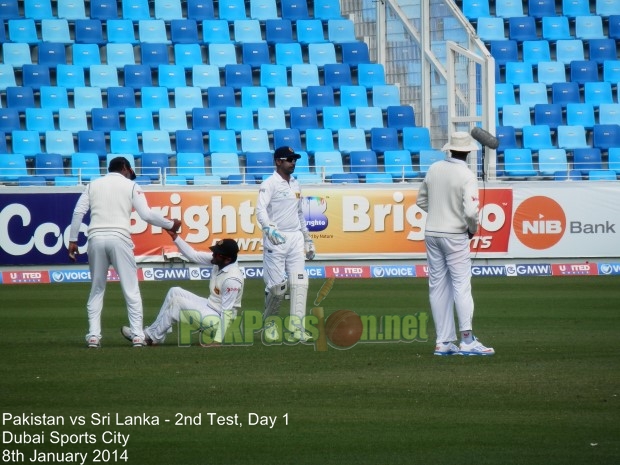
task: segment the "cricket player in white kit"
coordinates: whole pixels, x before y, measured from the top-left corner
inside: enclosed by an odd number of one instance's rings
[[[431,165],[418,193],[417,205],[427,213],[425,229],[425,241],[429,271],[429,298],[437,335],[435,355],[494,355],[494,349],[483,346],[472,334],[472,322],[474,310],[474,303],[471,290],[471,261],[469,243],[478,228],[479,195],[476,176],[469,168],[465,160],[468,153],[479,149],[467,132],[455,132],[443,149],[450,151],[451,157]],[[461,337],[460,348],[453,343],[457,340],[454,317],[455,308]]]
[[[306,315],[306,304],[308,288],[308,277],[305,271],[305,259],[312,260],[315,255],[315,247],[307,228],[302,208],[302,202],[300,185],[292,175],[295,169],[295,164],[300,157],[291,147],[280,147],[274,151],[275,172],[261,184],[256,209],[257,219],[263,231],[263,265],[265,288],[265,306],[264,319],[277,314],[287,291],[290,290],[290,313],[292,326],[288,328],[297,340],[307,341],[310,337],[300,325]]]
[[[73,215],[70,230],[69,256],[73,261],[78,251],[77,241],[84,215],[90,210],[90,223],[88,227],[88,235],[87,250],[92,283],[87,305],[89,328],[86,338],[88,347],[98,348],[102,337],[101,320],[108,270],[111,264],[117,272],[127,307],[133,346],[139,347],[144,345],[143,320],[143,309],[137,274],[137,267],[133,251],[134,245],[131,238],[130,225],[130,216],[134,208],[142,220],[165,229],[176,230],[181,225],[179,220],[171,220],[150,209],[140,186],[133,181],[135,175],[128,160],[123,157],[116,157],[110,161],[107,175],[91,182],[78,199]]]
[[[218,345],[222,343],[226,330],[241,309],[244,281],[244,275],[237,262],[237,258],[239,250],[238,245],[233,239],[220,240],[214,245],[210,247],[211,253],[196,251],[174,232],[169,232],[181,253],[192,263],[213,265],[209,287],[210,291],[208,298],[201,297],[179,287],[173,287],[168,291],[158,315],[153,323],[144,330],[145,338],[147,345],[157,345],[163,343],[168,333],[172,332],[172,325],[179,321],[183,310],[194,310],[200,313],[202,322],[207,317],[213,317],[213,321],[219,320],[219,324],[214,325],[213,345]],[[122,327],[121,332],[127,339],[131,339],[131,330],[127,327]]]

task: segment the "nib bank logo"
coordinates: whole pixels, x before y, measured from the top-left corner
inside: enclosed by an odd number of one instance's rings
[[[317,196],[309,196],[302,199],[302,209],[308,230],[312,232],[321,231],[325,230],[328,225],[328,219],[325,213],[327,207],[327,203],[325,199]]]
[[[566,230],[566,216],[561,206],[555,201],[547,197],[541,196],[536,196],[527,199],[518,206],[515,212],[513,222],[513,228],[516,236],[522,244],[532,249],[539,250],[547,249],[553,246],[559,242],[563,236]]]

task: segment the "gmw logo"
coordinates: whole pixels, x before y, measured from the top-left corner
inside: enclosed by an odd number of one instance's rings
[[[527,199],[518,206],[515,212],[513,222],[513,229],[516,236],[522,244],[532,249],[539,250],[547,249],[553,246],[559,242],[563,236],[566,230],[566,216],[562,208],[557,202],[550,198],[543,196],[536,196]]]

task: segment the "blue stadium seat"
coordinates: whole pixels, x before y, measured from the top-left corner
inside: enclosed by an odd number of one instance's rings
[[[620,147],[611,147],[608,152],[608,168],[615,171],[617,175],[620,174]]]
[[[356,173],[350,172],[345,172],[341,173],[335,173],[331,175],[331,183],[334,184],[352,184],[350,183],[356,184],[360,182],[359,177]]]
[[[320,19],[312,18],[310,19],[298,19],[296,22],[296,33],[297,40],[300,44],[305,45],[312,43],[320,43],[326,41],[323,29],[323,25]]]
[[[379,171],[378,161],[376,152],[372,150],[365,150],[363,151],[352,151],[349,155],[349,163],[350,171],[360,176],[366,176],[370,173],[375,173]],[[390,180],[391,182],[391,175]]]
[[[76,152],[71,155],[71,175],[75,176],[84,181],[88,181],[101,176],[101,171],[99,163],[99,157],[94,153],[86,153]]]
[[[323,179],[330,179],[333,174],[340,173],[344,173],[344,169],[341,152],[335,150],[330,151],[318,151],[314,153],[314,164],[316,173],[321,175]]]
[[[620,60],[606,60],[603,65],[603,79],[605,82],[616,83],[620,82]]]
[[[558,40],[568,40],[572,39],[568,18],[565,16],[557,16],[546,16],[542,17],[542,38],[546,40],[554,42]]]
[[[368,100],[367,91],[365,87],[357,85],[351,86],[342,86],[340,93],[340,105],[346,108],[350,111],[354,111],[356,107],[368,106]]]
[[[368,132],[373,128],[383,128],[383,113],[380,107],[373,106],[371,107],[357,107],[354,111],[354,125],[356,128],[360,128]]]
[[[35,175],[44,177],[46,179],[52,181],[55,177],[64,176],[64,164],[62,155],[54,153],[38,153],[35,157]]]
[[[320,85],[318,69],[317,65],[306,63],[294,64],[291,67],[291,86],[298,87],[304,91],[309,86],[318,86]]]
[[[92,19],[96,19],[104,21],[112,20],[118,18],[118,5],[116,0],[90,0],[90,16]]]
[[[75,43],[72,47],[72,54],[73,64],[81,66],[85,69],[89,69],[91,65],[96,65],[101,64],[101,59],[100,52],[98,44],[81,44]]]
[[[40,100],[41,108],[46,108],[54,110],[56,113],[61,108],[66,108],[69,106],[68,101],[68,93],[66,88],[58,86],[43,86],[40,90]]]
[[[60,108],[58,111],[58,126],[60,131],[69,131],[73,133],[84,130],[88,130],[88,123],[87,112],[85,108]]]
[[[114,108],[94,108],[91,112],[91,124],[93,130],[103,131],[108,133],[113,130],[121,130],[120,118],[120,114],[118,110]]]
[[[534,177],[538,175],[538,171],[534,169],[532,154],[531,150],[527,148],[522,148],[518,149],[506,149],[504,152],[504,172],[507,177]]]
[[[599,39],[607,37],[606,36],[603,30],[603,22],[601,16],[593,15],[586,16],[577,16],[575,19],[575,38],[583,40]]]
[[[360,64],[366,63],[370,63],[370,60],[368,46],[365,42],[359,41],[354,42],[349,42],[340,44],[342,62],[348,64],[352,67],[356,67]]]
[[[158,86],[164,87],[169,91],[171,91],[178,87],[186,86],[186,78],[185,69],[183,66],[175,64],[159,64],[157,73],[158,79]]]
[[[178,108],[160,108],[158,117],[159,125],[159,129],[171,133],[175,133],[179,130],[185,130],[189,129],[186,112],[186,110],[182,108]]]
[[[615,147],[620,147],[620,122],[613,124],[594,124],[592,136],[593,138],[593,146],[605,152],[610,148]]]
[[[334,138],[330,129],[322,128],[318,128],[316,129],[308,129],[306,132],[306,150],[309,154],[313,154],[316,152],[330,152],[335,149],[334,142]]]
[[[620,15],[620,5],[613,0],[596,0],[595,9],[596,14],[604,17],[608,17],[614,15]]]
[[[495,135],[499,141],[499,145],[496,150],[500,154],[504,152],[508,148],[518,148],[516,137],[516,132],[514,127],[510,126],[497,126]]]
[[[124,65],[123,71],[124,81],[124,86],[130,87],[136,90],[146,87],[151,87],[153,84],[152,69],[147,65],[135,64]]]
[[[94,43],[100,45],[106,43],[103,33],[103,25],[101,19],[81,19],[75,21],[75,30],[74,34],[76,43]],[[66,31],[70,31],[68,27]]]
[[[232,21],[246,18],[245,2],[242,0],[219,0],[219,17],[228,21]]]
[[[241,131],[240,134],[241,151],[246,154],[249,152],[270,152],[269,136],[267,130],[259,129],[247,129]]]
[[[318,113],[322,112],[322,108],[326,106],[335,106],[334,92],[332,86],[311,85],[307,87],[306,92],[307,106],[310,107],[315,108]]]
[[[505,83],[496,83],[495,88],[495,103],[497,108],[501,109],[505,105],[512,105],[516,104],[515,85],[511,82],[507,82]],[[507,67],[510,63],[514,62],[508,62]]]
[[[502,112],[502,124],[505,126],[511,126],[520,131],[524,126],[531,125],[530,105],[524,105],[518,104],[516,105],[504,105]]]
[[[153,69],[157,69],[161,65],[170,63],[168,45],[164,43],[142,43],[140,46],[140,52],[141,64],[147,65]]]
[[[179,0],[154,0],[154,12],[155,18],[164,20],[169,21],[182,18],[183,17],[182,8],[182,2]]]
[[[74,99],[74,108],[79,109],[83,109],[90,111],[94,108],[103,108],[103,98],[101,88],[86,86],[84,87],[78,87],[74,88],[73,101]]]
[[[432,164],[438,161],[444,160],[446,158],[446,154],[443,151],[431,149],[421,150],[419,157],[420,163],[420,174],[425,176]]]
[[[169,159],[169,155],[166,153],[156,153],[146,152],[142,154],[141,172],[139,173],[144,176],[148,176],[152,181],[163,182],[163,178],[170,166]]]
[[[377,153],[381,154],[389,150],[398,150],[400,149],[399,145],[398,132],[395,128],[373,128],[370,132],[370,148]]]
[[[198,25],[196,19],[174,19],[170,21],[170,39],[173,44],[190,44],[194,43],[199,44],[200,42],[198,30]]]
[[[251,109],[255,113],[257,113],[259,108],[265,107],[269,107],[269,97],[267,88],[259,86],[247,86],[241,88],[241,106],[247,108]]]
[[[192,71],[192,86],[201,88],[203,91],[208,89],[210,87],[218,87],[221,85],[220,72],[218,66],[202,64],[193,66]]]
[[[546,40],[527,40],[522,43],[522,54],[524,62],[529,63],[536,67],[539,62],[547,62],[551,61],[551,52],[549,42]]]
[[[489,50],[491,54],[500,68],[505,67],[507,62],[515,62],[519,61],[519,54],[517,41],[511,40],[503,40],[501,41],[491,41],[489,45]]]
[[[51,0],[24,0],[23,4],[24,12],[24,16],[38,21],[45,19],[54,18],[55,16],[52,9]],[[6,2],[3,2],[2,9],[7,8],[11,8],[13,3],[17,4],[17,2],[10,1]],[[6,18],[11,19],[12,14]]]
[[[551,86],[551,97],[552,103],[559,104],[565,107],[569,103],[579,103],[581,100],[579,85],[575,82],[564,82],[560,83],[553,83]]]
[[[224,71],[225,85],[239,91],[243,87],[248,87],[253,85],[253,79],[251,66],[246,64],[228,64],[224,66]]]
[[[232,43],[228,21],[221,19],[207,19],[202,21],[202,29],[203,43],[208,44],[218,43],[221,44],[228,44]]]
[[[589,103],[568,103],[566,106],[566,125],[581,125],[588,129],[592,129],[595,124],[595,115],[594,106]]]
[[[3,154],[0,158],[0,181],[17,181],[20,177],[28,175],[26,163],[26,160],[23,154],[14,154]]]
[[[403,149],[404,149],[412,153],[418,153],[422,150],[429,150],[433,149],[431,141],[430,132],[427,127],[405,127],[403,130],[402,137]]]
[[[347,128],[338,130],[337,134],[338,144],[338,150],[343,154],[348,154],[352,151],[359,151],[368,150],[368,145],[367,145],[365,132],[363,129],[355,128]]]
[[[34,19],[30,18],[21,18],[19,19],[12,19],[8,20],[8,37],[10,42],[30,44],[31,45],[35,45],[39,43],[41,39],[39,39]]]
[[[169,132],[162,130],[149,130],[145,131],[142,131],[141,135],[142,145],[142,149],[144,153],[164,153],[169,154],[173,153],[170,136]]]
[[[211,154],[211,170],[212,174],[218,176],[223,179],[227,179],[230,175],[237,175],[241,174],[239,162],[239,158],[236,152],[217,152]]]
[[[545,124],[555,131],[559,125],[563,124],[562,109],[562,105],[555,103],[548,103],[534,105],[534,124]]]
[[[233,36],[234,40],[237,44],[248,43],[257,43],[263,41],[260,23],[257,19],[238,19],[233,21]]]
[[[553,149],[541,149],[538,153],[538,170],[541,176],[554,176],[556,172],[564,172],[568,171],[568,164],[566,151],[563,149],[551,148]]]
[[[607,169],[599,169],[597,170],[590,170],[587,175],[588,175],[588,180],[593,181],[617,181],[617,176],[615,171]]]
[[[314,106],[310,105],[309,106],[299,107],[290,107],[290,127],[297,129],[300,131],[305,131],[308,129],[314,129],[319,128],[317,113],[317,110]]]
[[[489,0],[463,0],[461,8],[466,18],[474,22],[481,17],[487,17],[491,16],[490,13]]]
[[[534,151],[538,151],[541,149],[547,149],[554,148],[551,137],[551,131],[549,126],[545,125],[532,125],[528,126],[524,126],[522,130],[523,132],[523,147]]]
[[[604,82],[586,82],[584,85],[584,102],[593,104],[596,107],[603,103],[614,103],[611,84],[603,81]]]
[[[362,63],[358,65],[357,74],[358,84],[372,90],[373,85],[386,85],[385,72],[383,65],[379,63]]]
[[[420,176],[420,172],[415,170],[412,163],[411,153],[407,150],[395,150],[393,151],[386,151],[384,154],[384,168],[386,173],[390,174],[395,181],[401,181],[403,182],[410,179],[414,179]]]
[[[258,108],[257,113],[257,126],[259,129],[263,129],[271,131],[282,128],[286,128],[286,121],[285,117],[284,110],[280,108],[262,107],[264,108]]]
[[[390,106],[396,106],[401,104],[400,99],[400,91],[398,86],[391,84],[387,84],[385,85],[377,85],[373,86],[372,91],[372,105],[380,108],[385,111]]]
[[[581,85],[587,82],[594,82],[599,80],[599,72],[597,63],[593,61],[587,60],[582,61],[580,60],[570,62],[570,81],[575,82]]]
[[[6,103],[8,108],[13,108],[18,110],[22,112],[27,108],[31,107],[35,107],[34,90],[30,87],[23,87],[20,86],[16,87],[8,87],[6,90]]]
[[[51,86],[51,81],[50,72],[48,67],[43,65],[27,64],[22,67],[22,85],[31,88],[36,91],[39,91],[42,86]]]
[[[515,87],[522,83],[530,83],[534,82],[533,71],[533,67],[531,63],[519,61],[520,62],[507,62],[505,65],[506,69],[505,76],[505,83],[510,84]],[[497,92],[497,87],[501,83],[496,83],[496,94]],[[539,76],[538,82],[542,82]]]
[[[321,68],[327,64],[332,64],[337,63],[335,48],[334,44],[330,42],[323,43],[311,43],[307,45],[308,55],[308,62],[315,65],[320,68]]]
[[[117,69],[122,70],[127,65],[136,65],[136,59],[134,53],[133,44],[126,43],[118,44],[110,42],[106,46],[106,59],[108,65],[116,66]]]
[[[205,160],[203,152],[181,152],[177,154],[177,167],[176,169],[177,175],[185,177],[187,179],[193,179],[197,176],[205,176],[206,172],[205,167]]]
[[[228,107],[225,111],[225,123],[227,129],[234,130],[237,134],[244,130],[254,129],[254,121],[253,112],[250,108],[238,107]]]
[[[603,169],[601,149],[594,147],[582,147],[573,149],[573,169],[581,171],[582,175],[587,175],[590,170],[598,170]]]
[[[600,66],[602,66],[606,60],[617,60],[618,58],[616,42],[616,39],[606,38],[601,39],[590,39],[588,42],[589,59],[595,62]]]
[[[608,17],[608,35],[609,37],[617,40],[620,39],[620,13],[612,15]]]
[[[393,178],[391,174],[383,172],[376,173],[367,173],[364,181],[368,184],[387,183],[393,183]]]
[[[242,49],[242,61],[245,65],[249,65],[254,69],[258,69],[264,64],[271,64],[269,47],[266,42],[259,42],[257,43],[243,43],[241,47]]]
[[[251,152],[246,154],[246,174],[252,175],[256,178],[263,178],[263,176],[272,174],[275,168],[273,155],[271,151],[264,152]]]
[[[106,134],[102,131],[84,130],[86,131],[78,131],[77,136],[77,146],[79,152],[85,152],[96,153],[100,159],[105,159],[108,153],[106,145]]]
[[[506,40],[507,38],[505,32],[504,18],[498,17],[492,17],[480,17],[477,22],[476,29],[477,34],[485,43],[493,40]]]
[[[557,16],[556,11],[556,0],[528,0],[528,15],[538,19],[545,17],[550,17]]]
[[[276,4],[276,0],[250,0],[250,16],[251,18],[263,21],[278,18],[278,13]]]
[[[121,2],[122,6],[122,17],[133,21],[137,21],[145,19],[151,19],[150,12],[149,4],[148,0],[124,0]]]
[[[207,89],[207,94],[208,106],[221,112],[225,112],[228,107],[235,107],[235,90],[231,87],[223,86],[221,87],[211,87]]]
[[[572,19],[576,18],[578,16],[585,16],[591,14],[590,9],[590,0],[562,0],[562,14]]]
[[[176,131],[175,136],[176,149],[177,153],[199,153],[203,154],[206,153],[202,131],[197,129],[188,129],[186,130],[180,130]]]
[[[288,84],[287,68],[283,65],[275,64],[264,64],[260,66],[260,85],[272,91],[277,87],[286,87]]]
[[[36,131],[43,133],[48,130],[55,130],[54,113],[51,109],[41,108],[26,108],[25,113],[26,129],[32,131]]]
[[[281,17],[285,19],[296,21],[302,19],[309,19],[308,5],[307,1],[303,0],[282,0],[281,5]]]
[[[139,146],[138,132],[130,130],[114,130],[110,132],[110,152],[117,154],[132,154],[134,157],[139,158],[141,152]]]
[[[122,19],[108,19],[106,23],[107,41],[110,43],[136,44],[138,43],[135,32],[133,21],[130,19],[120,18]]]
[[[196,65],[200,65],[203,64],[202,51],[200,45],[196,43],[186,43],[180,44],[178,43],[173,45],[174,53],[174,61],[176,65],[184,68],[190,70]]]
[[[125,128],[129,131],[141,132],[144,131],[151,131],[155,130],[155,123],[153,119],[153,111],[149,108],[138,108],[130,107],[125,109]]]
[[[57,14],[58,18],[63,18],[68,20],[73,21],[81,19],[87,19],[86,12],[85,4],[83,0],[75,0],[77,1],[65,2],[58,2],[57,7]]]
[[[537,33],[536,22],[534,17],[528,16],[524,16],[522,17],[514,17],[508,18],[509,40],[515,40],[518,42],[539,40]]]
[[[281,65],[287,66],[289,68],[295,64],[300,64],[304,63],[303,58],[301,46],[298,42],[292,42],[288,43],[275,43],[275,60],[276,64]]]
[[[26,156],[31,156],[41,152],[41,141],[39,132],[35,130],[14,130],[11,134],[13,154],[14,153],[20,154]]]
[[[216,108],[194,108],[192,111],[192,128],[205,132],[207,132],[212,129],[220,129],[221,125],[220,120],[220,111]]]
[[[538,76],[537,81],[546,85],[546,86],[550,86],[556,82],[566,82],[566,69],[563,63],[555,61],[546,61],[542,62],[539,62],[537,67],[538,69]]]
[[[557,147],[567,150],[573,150],[581,148],[589,148],[586,138],[586,132],[584,126],[575,125],[571,126],[565,125],[560,125],[557,129]]]
[[[19,130],[21,127],[19,110],[10,108],[0,108],[0,131],[4,133],[9,133],[15,130]]]
[[[226,65],[233,64],[237,64],[235,45],[231,43],[208,43],[208,56],[209,64],[215,65],[223,69]]]
[[[16,83],[15,72],[12,66],[7,64],[0,64],[0,91],[6,91],[6,87],[16,87],[17,85]]]
[[[57,130],[59,131],[47,131],[44,138],[45,142],[45,151],[49,153],[58,153],[65,157],[71,156],[76,150],[72,131]]]
[[[283,146],[287,146],[293,148],[296,152],[300,153],[302,150],[302,145],[300,131],[295,128],[285,128],[281,129],[277,129],[273,131],[273,144],[274,148]]]
[[[289,111],[291,107],[297,107],[302,106],[302,99],[301,88],[294,86],[279,86],[274,89],[274,102],[275,106],[283,108],[285,112]]]
[[[568,40],[558,40],[556,43],[556,60],[568,66],[571,64],[569,63],[576,60],[583,61],[584,59],[584,52],[583,41],[579,39],[570,39]]]
[[[226,129],[221,130],[219,129],[216,129],[208,131],[209,148],[209,152],[231,152],[238,153],[236,134],[234,130]]]
[[[197,21],[202,21],[216,18],[215,15],[213,0],[187,0],[187,18],[196,20]]]
[[[273,45],[279,43],[293,42],[292,24],[290,19],[285,19],[279,18],[277,19],[269,19],[265,21],[265,40],[269,45]]]
[[[119,87],[119,80],[116,66],[99,64],[100,65],[91,65],[89,69],[89,86],[98,87],[102,89],[108,89],[108,94],[110,93],[109,88]],[[132,98],[133,96],[133,90],[132,92]]]
[[[351,116],[348,107],[342,106],[333,106],[331,107],[323,107],[323,112],[322,116],[323,120],[323,127],[332,131],[335,132],[342,128],[351,128]]]
[[[617,124],[620,120],[620,103],[603,103],[599,105],[598,124]]]
[[[329,19],[327,22],[327,36],[329,41],[336,44],[347,42],[353,42],[358,41],[355,34],[354,23],[351,19],[341,19]]]
[[[496,0],[495,5],[495,15],[501,18],[520,17],[524,15],[523,5],[523,1],[507,0]]]
[[[3,56],[3,63],[12,66],[13,68],[20,69],[25,64],[32,64],[32,60],[29,43],[12,43],[6,42],[2,44]],[[45,47],[49,47],[44,44],[40,44],[38,48]],[[56,44],[63,47],[64,51],[64,44]],[[41,63],[40,57],[38,61],[40,65]]]
[[[193,184],[196,185],[221,185],[222,181],[220,177],[218,176],[210,175],[207,175],[203,176],[195,176],[193,180]],[[230,178],[233,175],[229,176],[229,184],[231,184],[230,179]]]
[[[340,0],[314,0],[314,17],[324,21],[328,21],[334,19],[342,19],[341,11],[340,6]]]
[[[387,127],[395,128],[403,131],[404,127],[411,126],[411,127],[415,126],[415,115],[413,107],[410,105],[399,105],[395,106],[387,106]]]
[[[203,107],[203,96],[200,88],[191,86],[183,86],[174,88],[174,107],[189,113],[195,108],[199,108]]]

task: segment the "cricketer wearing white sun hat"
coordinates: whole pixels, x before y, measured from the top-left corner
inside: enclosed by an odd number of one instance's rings
[[[471,273],[470,240],[475,234],[478,228],[478,214],[479,206],[477,178],[465,161],[469,152],[480,149],[467,132],[454,132],[443,149],[450,152],[451,156],[431,165],[418,191],[417,206],[427,213],[425,225],[425,238],[429,275],[429,299],[436,331],[435,355],[494,355],[494,350],[481,344],[475,337],[472,330],[474,303],[471,290]],[[460,347],[454,343],[457,339],[455,323],[455,312],[460,334]]]
[[[468,132],[455,132],[450,136],[450,141],[443,146],[442,150],[445,151],[467,153],[481,149]]]

